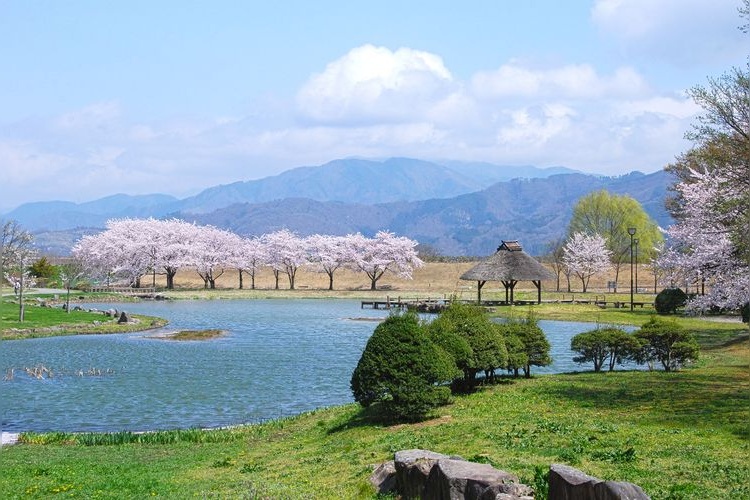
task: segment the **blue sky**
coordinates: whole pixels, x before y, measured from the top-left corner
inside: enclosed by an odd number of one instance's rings
[[[682,138],[698,111],[684,91],[747,61],[750,38],[738,30],[740,0],[576,0],[381,2],[129,1],[125,2],[0,0],[0,213],[25,202],[53,200],[85,201],[120,192],[138,194],[161,192],[183,197],[214,185],[263,177],[297,166],[313,165],[348,156],[383,158],[391,156],[492,162],[503,165],[563,166],[612,176],[634,170],[655,172],[690,145]]]

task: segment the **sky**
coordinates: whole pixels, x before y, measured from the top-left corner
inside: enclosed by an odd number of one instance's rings
[[[700,111],[685,91],[748,61],[750,37],[739,30],[741,0],[537,0],[328,1],[196,1],[0,0],[0,214],[27,202],[59,200],[82,202],[117,193],[136,194],[164,193],[183,198],[212,186],[267,177],[297,166],[317,165],[347,157],[480,161],[504,165],[562,166],[603,175],[658,171],[691,145],[683,138]]]

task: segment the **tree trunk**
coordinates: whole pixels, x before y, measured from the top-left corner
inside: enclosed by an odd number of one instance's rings
[[[239,269],[239,289],[242,290],[243,288],[243,270],[241,269]]]
[[[19,322],[23,322],[24,320],[25,313],[23,297],[24,291],[24,284],[23,265],[23,261],[22,263],[21,270],[21,274],[19,280]]]
[[[166,277],[167,289],[171,289],[170,290],[174,289],[174,278],[176,274],[177,270],[175,269],[169,268],[167,269],[166,270]]]
[[[255,272],[251,273],[251,289],[255,290]]]
[[[278,290],[279,288],[279,275],[280,271],[278,270],[273,270],[274,275],[275,279],[275,289]]]
[[[333,276],[333,272],[328,272],[329,280],[329,288],[327,288],[331,291],[334,290],[333,283],[334,283]]]

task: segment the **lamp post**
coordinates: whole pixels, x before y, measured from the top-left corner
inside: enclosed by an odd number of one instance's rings
[[[638,256],[638,252],[639,240],[638,238],[634,238],[635,250],[635,270],[634,274],[635,284],[634,289],[635,287],[635,293],[638,293],[638,261],[639,263]]]
[[[636,228],[630,226],[627,230],[631,240],[630,245],[630,309],[632,313],[634,306],[633,301],[634,297],[633,278],[633,271],[634,255],[633,251],[634,241],[634,236],[636,233]]]

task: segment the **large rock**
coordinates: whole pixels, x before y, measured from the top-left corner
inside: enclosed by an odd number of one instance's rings
[[[384,494],[396,492],[396,470],[394,461],[390,461],[381,464],[376,467],[370,477],[369,481],[376,489],[377,493]]]
[[[595,477],[590,476],[570,466],[559,464],[554,464],[550,466],[549,483],[549,500],[641,500],[651,498],[639,487],[631,483],[608,481],[603,481]]]
[[[473,500],[479,500],[484,498],[495,499],[501,494],[500,498],[532,498],[533,491],[529,487],[519,484],[518,478],[514,475],[494,468],[490,465],[450,459],[440,459],[432,468],[424,490],[424,498],[439,500],[456,500],[460,499]]]
[[[125,311],[122,311],[118,320],[118,324],[128,323],[130,318],[129,317]]]
[[[410,450],[405,450],[396,452],[394,458],[396,473],[396,481],[398,491],[404,499],[417,499],[422,498],[423,491],[428,477],[434,464],[439,460],[444,459],[449,459],[449,456],[427,450],[414,449]]]

